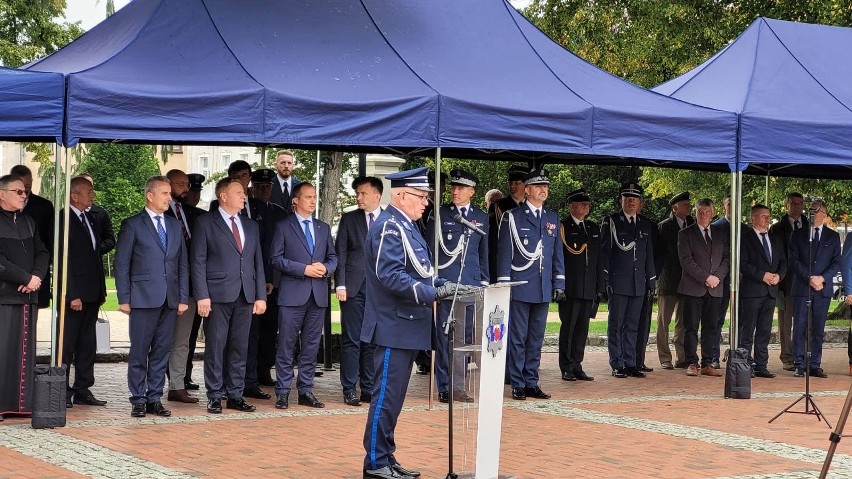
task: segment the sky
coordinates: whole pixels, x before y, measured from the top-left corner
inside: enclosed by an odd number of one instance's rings
[[[81,21],[81,25],[85,30],[89,30],[104,19],[106,15],[106,0],[67,0],[67,7],[65,13],[66,20],[70,22]],[[130,0],[114,0],[116,10],[118,10],[130,2]]]

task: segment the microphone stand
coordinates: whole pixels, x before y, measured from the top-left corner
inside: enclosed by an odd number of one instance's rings
[[[461,239],[464,243],[458,277],[456,283],[456,288],[453,294],[449,316],[443,326],[444,333],[447,337],[447,347],[448,361],[447,361],[448,379],[448,472],[445,479],[458,479],[458,475],[454,471],[454,450],[453,446],[454,438],[453,408],[454,400],[454,382],[453,378],[455,325],[456,321],[454,310],[457,301],[459,289],[461,282],[470,239],[472,232],[470,229],[465,227],[464,232]],[[465,310],[465,320],[466,318],[466,308]]]
[[[813,289],[810,285],[810,279],[813,275],[813,257],[814,255],[813,234],[808,230],[808,295],[806,303],[807,312],[806,325],[805,360],[805,391],[801,396],[771,419],[767,422],[771,423],[776,419],[785,413],[793,413],[809,415],[815,415],[819,421],[824,420],[827,426],[832,427],[816,405],[810,392],[811,350],[812,323],[813,317],[813,303],[814,293]],[[804,399],[805,411],[793,411],[790,409]],[[813,228],[813,211],[810,210],[808,216],[809,222],[808,229]]]

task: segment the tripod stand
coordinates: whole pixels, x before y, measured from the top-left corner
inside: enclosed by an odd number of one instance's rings
[[[785,413],[792,413],[810,415],[815,415],[819,421],[825,421],[826,425],[830,428],[832,427],[825,418],[814,401],[810,391],[811,355],[812,357],[811,345],[813,314],[813,306],[814,292],[813,288],[808,285],[808,295],[806,303],[807,316],[806,321],[805,362],[805,369],[804,373],[805,383],[805,391],[801,396],[771,419],[767,422],[771,423]],[[811,210],[809,215],[808,246],[808,280],[813,276],[814,249],[813,236],[810,231],[810,227],[814,227],[813,220],[813,210]],[[804,411],[794,411],[791,409],[803,400],[805,406]]]
[[[829,439],[831,443],[827,452],[826,458],[823,464],[819,478],[824,479],[826,478],[837,446],[843,436],[843,431],[851,409],[852,409],[852,385],[850,385],[850,389],[847,394],[846,398],[839,417],[837,425],[830,435]]]

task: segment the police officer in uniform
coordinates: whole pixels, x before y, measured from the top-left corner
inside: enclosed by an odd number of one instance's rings
[[[483,229],[488,222],[487,213],[471,203],[478,180],[474,174],[461,170],[455,169],[450,172],[451,202],[440,207],[440,228],[438,266],[438,276],[472,286],[484,286],[489,284],[488,245],[487,238],[473,232],[455,219],[458,215]],[[449,403],[448,375],[453,372],[449,370],[448,361],[447,336],[444,332],[444,325],[451,312],[452,298],[438,303],[435,334],[435,374],[440,402]],[[471,344],[474,316],[474,305],[468,305],[465,318],[457,318],[456,342],[461,343],[459,333],[463,333],[465,344]],[[427,240],[430,250],[434,252],[435,219],[433,215],[427,224]],[[469,402],[474,401],[461,388],[462,384],[455,384],[454,401]],[[465,360],[464,355],[458,354],[454,357],[457,367],[461,367]],[[465,238],[469,239],[463,267],[462,258]],[[461,270],[462,277],[458,278]]]
[[[498,251],[498,234],[501,220],[504,213],[516,207],[524,202],[526,194],[524,181],[528,171],[526,167],[515,165],[511,165],[507,171],[508,177],[508,194],[504,197],[492,203],[488,210],[489,220],[489,232],[488,237],[489,247],[489,251],[494,252]],[[496,255],[492,255],[489,259],[489,269],[492,283],[497,282],[497,262]]]
[[[601,230],[602,243],[601,254],[602,283],[609,299],[608,345],[612,375],[617,378],[636,377],[642,378],[646,375],[637,367],[636,352],[641,311],[646,293],[654,288],[656,280],[653,251],[652,232],[656,225],[638,216],[643,191],[640,185],[633,183],[622,184],[620,192],[622,211],[613,214],[604,219]]]
[[[571,214],[561,221],[560,238],[562,243],[566,277],[571,278],[566,284],[566,301],[558,303],[561,325],[559,335],[559,364],[563,381],[590,381],[594,379],[583,371],[582,364],[588,332],[590,318],[596,314],[594,306],[598,288],[598,267],[601,239],[599,226],[592,221],[586,219],[590,210],[590,197],[582,188],[569,193],[567,200]]]
[[[189,179],[189,190],[186,194],[184,204],[195,207],[199,204],[202,190],[203,190],[203,184],[207,178],[204,175],[196,173],[189,173],[187,175]]]
[[[547,399],[551,396],[540,389],[538,382],[541,352],[550,300],[565,301],[565,276],[563,250],[559,239],[560,223],[556,212],[543,208],[548,195],[549,179],[543,170],[535,169],[526,176],[525,185],[527,199],[525,203],[505,213],[502,219],[499,233],[498,254],[498,282],[523,281],[527,283],[512,287],[512,294],[509,319],[512,329],[509,339],[507,366],[513,399],[524,400],[528,397]]]
[[[424,167],[391,174],[385,177],[391,182],[391,204],[383,211],[367,234],[365,246],[367,259],[366,304],[360,340],[375,345],[374,356],[375,385],[366,422],[364,440],[365,455],[363,477],[374,479],[404,478],[408,479],[419,476],[419,472],[403,468],[395,458],[394,429],[404,401],[415,357],[419,351],[431,348],[433,321],[433,302],[450,297],[456,288],[455,284],[433,276],[433,267],[428,244],[415,224],[425,209],[430,188],[427,177],[428,168]],[[467,290],[463,287],[459,287],[461,293]]]

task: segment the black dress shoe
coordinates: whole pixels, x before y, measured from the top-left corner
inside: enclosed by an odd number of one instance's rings
[[[279,409],[289,409],[289,392],[278,395],[276,398],[275,407]]]
[[[616,378],[627,378],[627,370],[623,368],[612,369],[612,376]]]
[[[627,370],[627,374],[629,377],[640,378],[645,378],[646,374],[639,369],[637,368],[628,368]]]
[[[460,391],[453,394],[453,401],[457,402],[470,403],[475,400],[466,393],[462,391]],[[438,396],[440,403],[449,403],[450,396],[448,392],[439,392]]]
[[[132,409],[131,416],[134,417],[140,418],[146,416],[146,405],[144,404],[134,404]]]
[[[561,376],[562,380],[567,381],[576,381],[577,379],[573,372],[567,371],[562,371]]]
[[[191,381],[186,381],[185,384],[185,389],[188,390],[199,390],[200,388],[201,387],[197,384]]]
[[[365,404],[367,404],[371,403],[372,394],[363,392],[360,395],[360,401]]]
[[[353,390],[352,392],[344,393],[344,404],[351,406],[360,406],[361,402]]]
[[[428,375],[429,373],[429,367],[425,365],[419,365],[418,364],[416,373],[420,375]]]
[[[524,388],[524,392],[526,396],[538,399],[550,399],[551,395],[544,392],[538,385],[534,387],[528,387]]]
[[[795,377],[804,377],[804,369],[801,367],[796,367],[793,375]]]
[[[772,378],[776,377],[776,375],[768,370],[769,369],[758,369],[753,372],[753,377],[768,378]]]
[[[73,407],[73,395],[71,394],[67,394],[66,397],[66,409],[74,408]]]
[[[303,394],[299,394],[298,399],[298,404],[307,406],[315,408],[325,408],[325,405],[315,397],[311,391],[309,391]]]
[[[525,400],[526,396],[524,388],[517,387],[513,387],[512,390],[512,399],[517,400]]]
[[[651,368],[647,366],[644,364],[643,364],[637,368],[642,372],[646,372],[645,373],[649,372],[653,372],[653,368]]]
[[[99,400],[95,398],[91,392],[75,393],[73,397],[73,403],[78,404],[96,406],[105,406],[107,403],[107,401]]]
[[[165,408],[159,400],[155,402],[147,403],[146,408],[146,412],[151,413],[163,417],[168,417],[172,415],[171,411]]]
[[[221,399],[209,399],[207,406],[207,412],[214,414],[221,414],[222,412]]]
[[[276,381],[271,378],[271,376],[269,377],[265,377],[258,380],[259,385],[269,387],[273,387],[276,385]]]
[[[827,378],[828,376],[824,371],[822,368],[816,368],[811,371],[811,375],[816,377],[823,378]]]
[[[374,470],[363,470],[363,479],[386,479],[405,478],[409,479],[413,477],[413,476],[401,474],[394,469],[390,465]]]
[[[674,368],[677,369],[685,369],[690,365],[686,362],[676,361],[674,365]]]
[[[270,394],[266,393],[259,388],[253,388],[244,390],[244,397],[247,397],[266,400],[271,398]]]
[[[584,381],[593,381],[594,377],[588,375],[583,371],[578,371],[580,372],[575,372],[574,375],[575,376],[577,380]]]
[[[405,475],[413,477],[418,477],[421,475],[420,471],[414,470],[409,470],[405,468],[398,463],[396,463],[389,466],[397,472],[405,476]]]
[[[316,370],[314,372],[314,377],[322,377],[324,373],[323,371],[314,369]]]
[[[254,412],[256,409],[256,407],[246,402],[243,398],[235,399],[233,400],[229,398],[226,402],[226,409],[234,409],[243,412]]]

